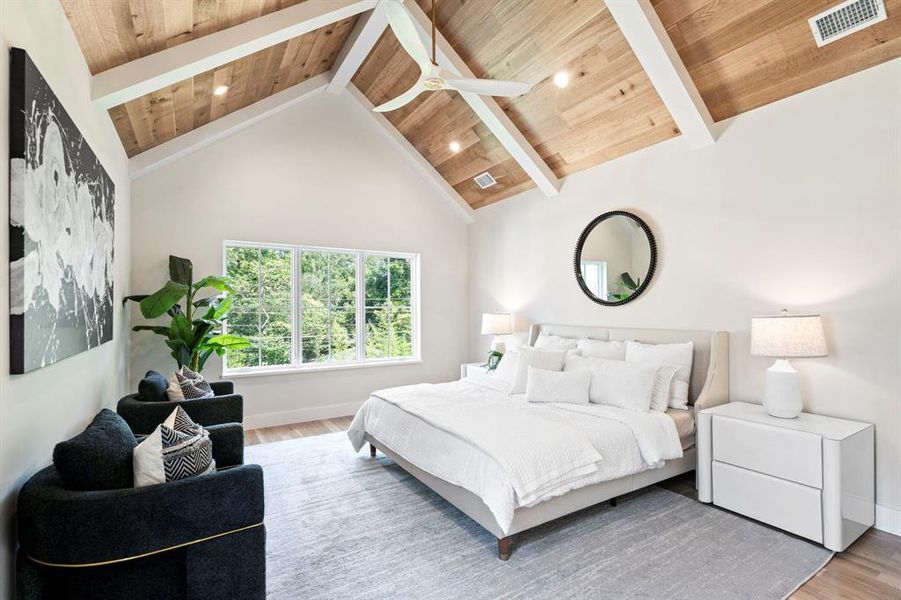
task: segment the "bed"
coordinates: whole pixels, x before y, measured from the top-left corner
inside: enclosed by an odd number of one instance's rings
[[[695,469],[694,426],[697,411],[728,402],[728,333],[722,332],[616,328],[537,324],[530,329],[528,345],[533,346],[539,335],[659,343],[693,342],[693,358],[689,389],[689,409],[643,414],[601,406],[535,406],[516,396],[508,396],[488,377],[437,385],[406,386],[377,392],[361,408],[347,433],[357,451],[368,442],[373,457],[377,449],[495,536],[500,560],[509,559],[515,534],[607,500],[615,507],[616,497]],[[566,474],[554,471],[565,464]]]

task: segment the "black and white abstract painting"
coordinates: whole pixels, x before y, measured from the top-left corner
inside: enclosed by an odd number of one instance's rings
[[[113,335],[114,184],[72,120],[24,50],[13,48],[11,52],[10,89],[10,309],[11,373],[18,374],[29,372],[110,341]]]

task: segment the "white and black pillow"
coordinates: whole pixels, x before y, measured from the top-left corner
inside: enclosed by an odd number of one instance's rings
[[[169,386],[167,390],[167,394],[170,401],[177,401],[210,398],[215,395],[209,383],[204,379],[202,375],[191,370],[187,366],[182,366],[180,370],[175,372],[169,380]]]
[[[215,470],[215,462],[212,456],[212,443],[206,430],[191,419],[181,406],[178,406],[164,422],[160,425],[135,448],[133,456],[134,476],[134,486],[139,487],[173,481],[211,472]]]
[[[192,371],[184,365],[180,371],[175,374],[185,400],[214,397],[214,393],[209,383],[198,373]]]

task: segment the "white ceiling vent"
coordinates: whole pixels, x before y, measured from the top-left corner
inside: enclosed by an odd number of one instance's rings
[[[496,184],[496,181],[491,174],[487,172],[483,172],[475,177],[474,180],[479,186],[482,190],[490,187]]]
[[[818,46],[822,46],[858,31],[887,18],[883,0],[848,0],[808,20]]]

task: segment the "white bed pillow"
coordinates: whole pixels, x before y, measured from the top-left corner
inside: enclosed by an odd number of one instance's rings
[[[549,350],[573,350],[577,348],[578,343],[577,339],[560,336],[548,335],[541,333],[535,341],[534,348]]]
[[[508,394],[518,394],[525,393],[528,379],[528,371],[529,367],[557,372],[562,371],[567,354],[566,350],[544,350],[532,348],[522,348],[518,353],[518,359],[516,360],[515,375],[509,390]]]
[[[652,398],[650,409],[653,411],[658,411],[665,412],[669,406],[669,400],[673,382],[675,381],[675,375],[679,368],[674,365],[663,365],[658,368]]]
[[[626,343],[623,341],[613,341],[595,340],[587,338],[583,338],[578,341],[577,348],[583,356],[594,356],[607,359],[616,360],[625,360],[626,354]]]
[[[688,402],[688,390],[691,373],[693,357],[693,342],[662,344],[647,344],[629,341],[626,345],[626,361],[650,364],[658,366],[670,365],[678,367],[677,371],[670,389],[669,400],[669,407],[687,410]]]
[[[649,413],[658,370],[657,366],[644,363],[632,363],[595,357],[572,356],[566,360],[565,371],[588,371],[592,374],[589,389],[589,399],[591,403],[610,405]]]
[[[494,372],[496,377],[511,383],[515,380],[517,363],[519,359],[521,348],[514,350],[508,350],[501,358],[499,363]]]
[[[578,371],[558,372],[535,368],[530,366],[528,369],[526,395],[527,401],[538,403],[555,402],[585,405],[589,404],[589,388],[591,380],[591,371]]]

